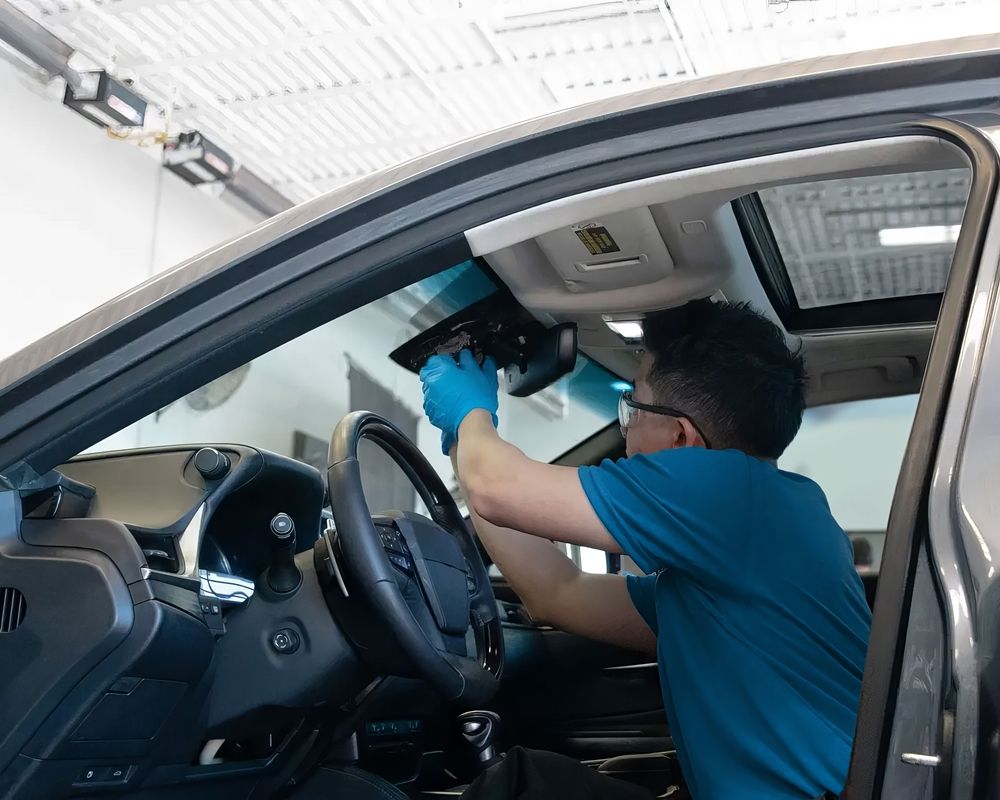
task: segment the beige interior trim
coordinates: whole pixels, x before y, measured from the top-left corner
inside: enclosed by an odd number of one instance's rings
[[[610,332],[601,316],[607,314],[627,318],[721,292],[728,299],[748,302],[778,322],[749,257],[730,204],[737,197],[770,186],[823,179],[970,166],[956,146],[930,136],[906,136],[820,147],[702,167],[625,183],[564,198],[496,220],[465,232],[473,254],[483,256],[526,308],[544,322],[572,321],[578,324],[581,350],[616,374],[630,377],[637,362],[637,349]],[[918,392],[933,328],[913,326],[893,330],[841,331],[832,336],[805,335],[800,339],[810,376],[808,403],[813,405]],[[592,257],[582,247],[573,227],[588,223],[604,224],[622,243],[620,252]],[[631,267],[590,270],[594,262],[637,259]],[[791,345],[798,346],[800,338],[789,335]]]
[[[732,217],[728,205],[734,198],[768,186],[819,179],[960,166],[968,163],[958,148],[932,136],[906,136],[827,146],[714,165],[633,181],[556,200],[471,229],[465,234],[474,255],[484,256],[524,306],[536,314],[563,315],[648,311],[673,306],[724,288],[738,266],[723,246],[723,229]],[[579,264],[581,249],[572,234],[573,226],[612,219],[639,229],[638,215],[651,215],[666,248],[666,257],[651,257],[662,269],[650,270],[639,279],[615,285],[603,274],[599,283],[586,275],[567,282],[567,265]],[[624,244],[622,258],[650,249],[648,237]],[[630,272],[621,269],[623,280]]]

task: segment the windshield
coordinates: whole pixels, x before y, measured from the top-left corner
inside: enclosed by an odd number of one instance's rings
[[[495,283],[473,262],[467,261],[369,304],[313,330],[190,393],[96,445],[89,452],[151,446],[202,443],[240,443],[291,456],[325,470],[328,441],[337,422],[349,411],[364,409],[386,416],[412,438],[449,486],[455,487],[450,462],[440,451],[440,435],[422,415],[422,393],[419,377],[390,360],[389,353],[417,334],[497,290]],[[581,354],[571,375],[527,399],[500,394],[500,434],[535,459],[549,462],[615,420],[620,380]],[[361,458],[371,465],[366,487],[372,509],[413,508],[412,491],[380,454],[367,451]]]

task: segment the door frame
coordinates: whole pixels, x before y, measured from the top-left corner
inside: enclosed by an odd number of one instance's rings
[[[626,137],[637,152],[614,151],[600,135],[608,132],[608,119],[593,120],[562,132],[570,154],[541,168],[535,159],[496,168],[488,185],[465,180],[457,187],[440,185],[441,174],[415,179],[326,217],[299,233],[296,247],[283,238],[202,278],[118,323],[0,393],[0,463],[7,486],[19,487],[108,435],[209,380],[345,312],[471,256],[463,230],[557,197],[649,176],[769,154],[858,140],[910,135],[936,135],[963,149],[975,168],[969,202],[932,347],[922,394],[891,515],[848,788],[850,797],[873,797],[880,791],[911,593],[918,531],[926,529],[926,498],[950,386],[997,186],[997,153],[988,138],[968,124],[912,112],[815,122],[817,110],[825,106],[796,92],[797,101],[762,116],[755,126],[744,112],[721,118],[742,132],[727,136],[718,116],[677,122],[677,107],[635,110],[648,127],[651,113],[664,126]],[[467,158],[465,165],[489,166],[492,152]],[[625,113],[614,120],[612,130],[628,129]],[[440,173],[455,176],[447,165]]]
[[[847,798],[869,798],[881,795],[899,687],[900,672],[919,548],[928,531],[928,503],[941,435],[949,402],[970,391],[970,386],[952,386],[962,342],[966,336],[969,311],[976,292],[977,276],[991,284],[996,280],[996,262],[980,268],[991,221],[995,213],[1000,162],[992,139],[977,128],[951,121],[951,141],[964,151],[973,169],[972,184],[927,363],[923,383],[890,514],[874,612],[851,768],[845,793]],[[937,585],[943,600],[952,590],[964,591],[963,585]],[[949,612],[946,604],[941,611],[947,620]],[[976,119],[981,125],[987,118]]]

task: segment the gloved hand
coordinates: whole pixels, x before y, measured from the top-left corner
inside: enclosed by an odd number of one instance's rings
[[[480,408],[489,411],[493,419],[494,425],[498,424],[498,383],[496,362],[489,356],[481,367],[477,364],[471,350],[462,349],[457,362],[452,357],[437,355],[430,358],[420,372],[424,396],[423,408],[431,423],[442,431],[442,452],[447,455],[457,439],[459,425],[471,411]]]

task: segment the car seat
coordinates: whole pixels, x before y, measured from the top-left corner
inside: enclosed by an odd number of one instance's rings
[[[292,795],[293,800],[409,800],[406,794],[394,785],[375,775],[353,766],[330,766],[324,765],[317,769]]]

